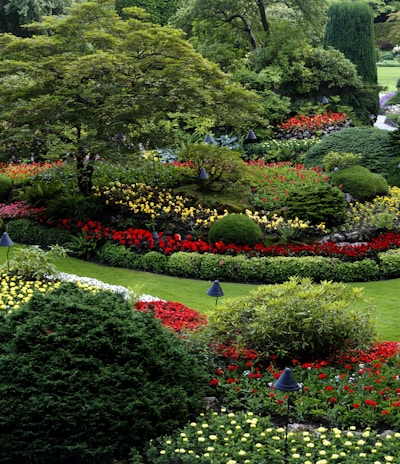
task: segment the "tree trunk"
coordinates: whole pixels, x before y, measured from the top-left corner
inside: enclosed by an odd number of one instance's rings
[[[254,51],[258,49],[258,47],[257,43],[250,26],[245,16],[244,16],[240,14],[234,14],[227,18],[226,21],[231,23],[234,19],[238,18],[242,21],[243,25],[243,29],[248,35],[250,43]]]

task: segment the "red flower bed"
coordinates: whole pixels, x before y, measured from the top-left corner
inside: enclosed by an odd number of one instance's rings
[[[162,324],[173,329],[177,334],[184,330],[192,331],[203,325],[207,325],[207,320],[206,315],[201,314],[195,310],[187,307],[181,303],[173,302],[169,302],[162,300],[147,302],[141,301],[137,302],[134,307],[136,310],[153,313],[155,317],[162,320]]]

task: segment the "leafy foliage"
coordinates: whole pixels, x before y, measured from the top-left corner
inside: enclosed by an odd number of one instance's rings
[[[249,296],[224,301],[220,307],[209,318],[209,325],[212,334],[220,343],[235,340],[239,345],[244,345],[268,356],[276,355],[281,363],[293,358],[302,361],[322,359],[349,348],[364,347],[372,343],[374,336],[374,327],[368,307],[360,311],[353,310],[353,303],[360,300],[362,296],[361,289],[347,287],[343,284],[324,281],[319,285],[314,285],[310,279],[292,278],[282,285],[264,286],[250,292]]]
[[[30,457],[43,463],[104,463],[127,458],[131,447],[141,449],[150,438],[173,432],[197,414],[202,403],[207,377],[194,356],[190,355],[176,335],[165,330],[153,316],[133,310],[123,296],[104,291],[93,292],[76,288],[73,284],[64,284],[46,295],[36,294],[23,308],[0,320],[0,375],[2,389],[8,393],[0,398],[0,458],[3,463],[22,462]]]

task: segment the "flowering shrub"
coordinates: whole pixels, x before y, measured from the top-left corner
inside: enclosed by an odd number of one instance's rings
[[[45,216],[45,207],[35,208],[23,201],[19,201],[9,204],[0,204],[0,218],[7,220],[26,218],[37,219],[35,220],[41,221]]]
[[[300,134],[304,136],[313,137],[321,135],[324,130],[338,129],[346,125],[349,123],[347,115],[344,113],[340,113],[328,111],[322,114],[318,114],[314,116],[299,115],[289,118],[278,126],[278,134],[289,134],[294,137]]]
[[[185,228],[189,228],[202,227],[209,228],[212,223],[221,216],[216,210],[211,210],[207,208],[191,206],[191,201],[187,198],[180,196],[174,196],[171,190],[167,189],[161,189],[140,183],[129,185],[124,185],[118,182],[110,184],[107,188],[100,189],[96,187],[94,189],[94,195],[102,200],[106,206],[116,207],[121,210],[142,218],[143,222],[151,223],[156,221],[161,222],[171,222],[179,224]]]
[[[252,193],[251,204],[256,207],[266,211],[276,210],[285,206],[285,201],[291,189],[299,189],[306,185],[316,183],[327,182],[328,178],[320,167],[308,169],[300,164],[294,164],[287,162],[270,163],[266,164],[261,160],[247,162],[247,169],[251,179]]]
[[[388,195],[384,196],[378,196],[369,202],[360,203],[358,202],[350,204],[347,213],[347,218],[344,227],[350,230],[353,230],[359,228],[375,228],[379,230],[393,230],[400,221],[400,187],[390,187]]]

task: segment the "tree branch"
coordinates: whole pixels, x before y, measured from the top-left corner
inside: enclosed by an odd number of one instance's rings
[[[225,21],[231,23],[234,19],[238,18],[242,21],[243,25],[243,31],[245,31],[248,35],[250,43],[253,49],[254,50],[258,49],[258,47],[257,43],[250,26],[245,16],[241,14],[237,13],[230,16],[225,19]]]

